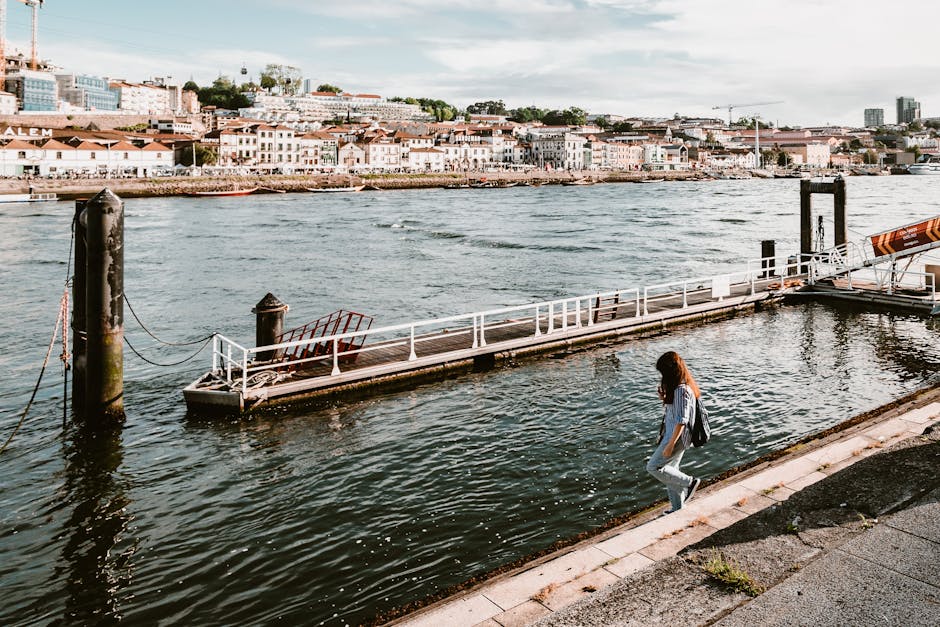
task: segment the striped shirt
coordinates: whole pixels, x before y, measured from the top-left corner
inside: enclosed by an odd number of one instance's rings
[[[673,403],[665,405],[665,415],[664,420],[665,428],[664,433],[667,440],[671,438],[677,425],[681,423],[685,426],[676,447],[682,450],[691,447],[691,429],[695,414],[695,396],[691,388],[685,384],[680,384],[674,392]]]

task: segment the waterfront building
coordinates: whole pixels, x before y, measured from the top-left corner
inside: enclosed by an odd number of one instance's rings
[[[103,78],[85,75],[69,74],[56,74],[55,78],[58,86],[59,98],[67,102],[74,107],[87,111],[114,111],[118,109],[118,94],[110,90],[108,81]]]
[[[898,97],[896,101],[897,113],[897,124],[909,124],[921,117],[921,104],[910,97]]]
[[[393,138],[386,137],[380,134],[377,134],[364,142],[362,146],[365,152],[365,162],[371,169],[376,170],[391,171],[398,170],[402,167],[401,144],[395,142]]]
[[[366,154],[364,149],[353,142],[346,142],[339,146],[338,151],[338,166],[348,171],[352,171],[363,166],[366,161]]]
[[[817,141],[812,142],[786,143],[776,145],[779,150],[788,154],[791,158],[793,163],[797,165],[809,165],[823,168],[828,167],[831,161],[831,148],[829,142]]]
[[[335,168],[338,162],[338,140],[331,134],[321,131],[305,133],[297,139],[300,152],[298,163],[302,167],[308,169],[330,169]]]
[[[880,108],[866,108],[864,111],[864,127],[875,128],[884,126],[884,109]]]
[[[26,112],[54,112],[58,110],[58,86],[55,76],[48,72],[37,71],[22,69],[6,76],[6,89],[15,94],[19,102],[19,110]]]
[[[429,147],[419,147],[417,148],[412,148],[408,154],[407,167],[411,172],[445,172],[445,159],[446,151],[437,148]]]
[[[160,143],[152,142],[141,149],[127,141],[114,139],[108,140],[102,139],[100,143],[87,140],[69,143],[54,139],[49,139],[40,144],[14,139],[0,147],[0,172],[4,176],[19,176],[28,175],[45,177],[96,176],[147,176],[156,171],[173,168],[173,151]]]

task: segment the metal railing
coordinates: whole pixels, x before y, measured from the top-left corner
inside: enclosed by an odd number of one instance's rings
[[[283,377],[286,369],[296,370],[300,366],[327,364],[331,376],[341,375],[340,363],[350,356],[402,347],[407,356],[387,363],[412,362],[420,359],[422,343],[469,336],[463,346],[454,350],[478,349],[487,346],[487,334],[499,329],[514,328],[523,329],[523,333],[513,338],[525,340],[544,335],[564,335],[573,329],[606,325],[614,327],[626,318],[638,319],[648,316],[651,302],[663,309],[685,309],[690,308],[689,295],[712,291],[704,302],[720,301],[734,293],[755,295],[758,280],[778,281],[781,288],[785,277],[794,274],[800,264],[792,259],[763,258],[748,261],[745,270],[723,275],[677,280],[644,287],[604,292],[412,322],[250,348],[245,347],[217,333],[212,340],[212,372],[244,396],[248,390],[269,380]],[[312,342],[329,344],[329,354],[308,357],[291,357],[305,354],[302,348]],[[289,356],[278,360],[259,361],[258,354]],[[609,320],[595,321],[599,314],[611,315]],[[435,357],[449,351],[444,350],[421,356]]]

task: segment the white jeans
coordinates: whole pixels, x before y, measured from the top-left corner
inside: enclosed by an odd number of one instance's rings
[[[681,441],[676,444],[672,456],[667,458],[662,454],[669,440],[664,437],[647,464],[647,471],[666,486],[668,496],[673,512],[681,509],[684,503],[685,492],[692,484],[693,478],[678,469],[685,450],[681,448]]]

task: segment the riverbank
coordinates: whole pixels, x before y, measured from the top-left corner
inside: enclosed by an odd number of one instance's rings
[[[187,195],[196,192],[258,187],[260,192],[305,192],[312,187],[367,185],[370,189],[387,190],[438,188],[458,185],[484,180],[497,186],[502,184],[557,185],[581,179],[594,183],[633,183],[649,181],[682,181],[707,179],[708,175],[701,171],[675,171],[653,172],[632,171],[602,172],[477,172],[463,173],[395,174],[372,174],[352,176],[330,174],[304,175],[162,177],[123,179],[92,178],[82,179],[0,179],[0,194],[28,193],[30,189],[38,193],[53,193],[66,200],[90,196],[107,187],[123,198]]]
[[[664,503],[607,532],[526,564],[395,622],[414,627],[440,624],[495,627],[675,624],[709,624],[722,619],[728,624],[753,624],[774,616],[787,616],[788,625],[815,623],[834,602],[850,614],[830,617],[823,624],[879,612],[901,618],[917,608],[914,619],[940,615],[938,608],[923,602],[924,596],[936,598],[939,582],[917,578],[918,569],[933,567],[930,555],[940,547],[937,520],[940,480],[933,471],[940,451],[940,388],[932,388],[864,414],[741,471],[711,481],[685,509],[662,517]],[[887,590],[876,582],[888,575],[895,580]],[[886,535],[904,538],[886,547]],[[893,515],[899,521],[894,525],[884,518]],[[842,588],[855,585],[853,595]],[[825,594],[827,584],[836,594]]]

